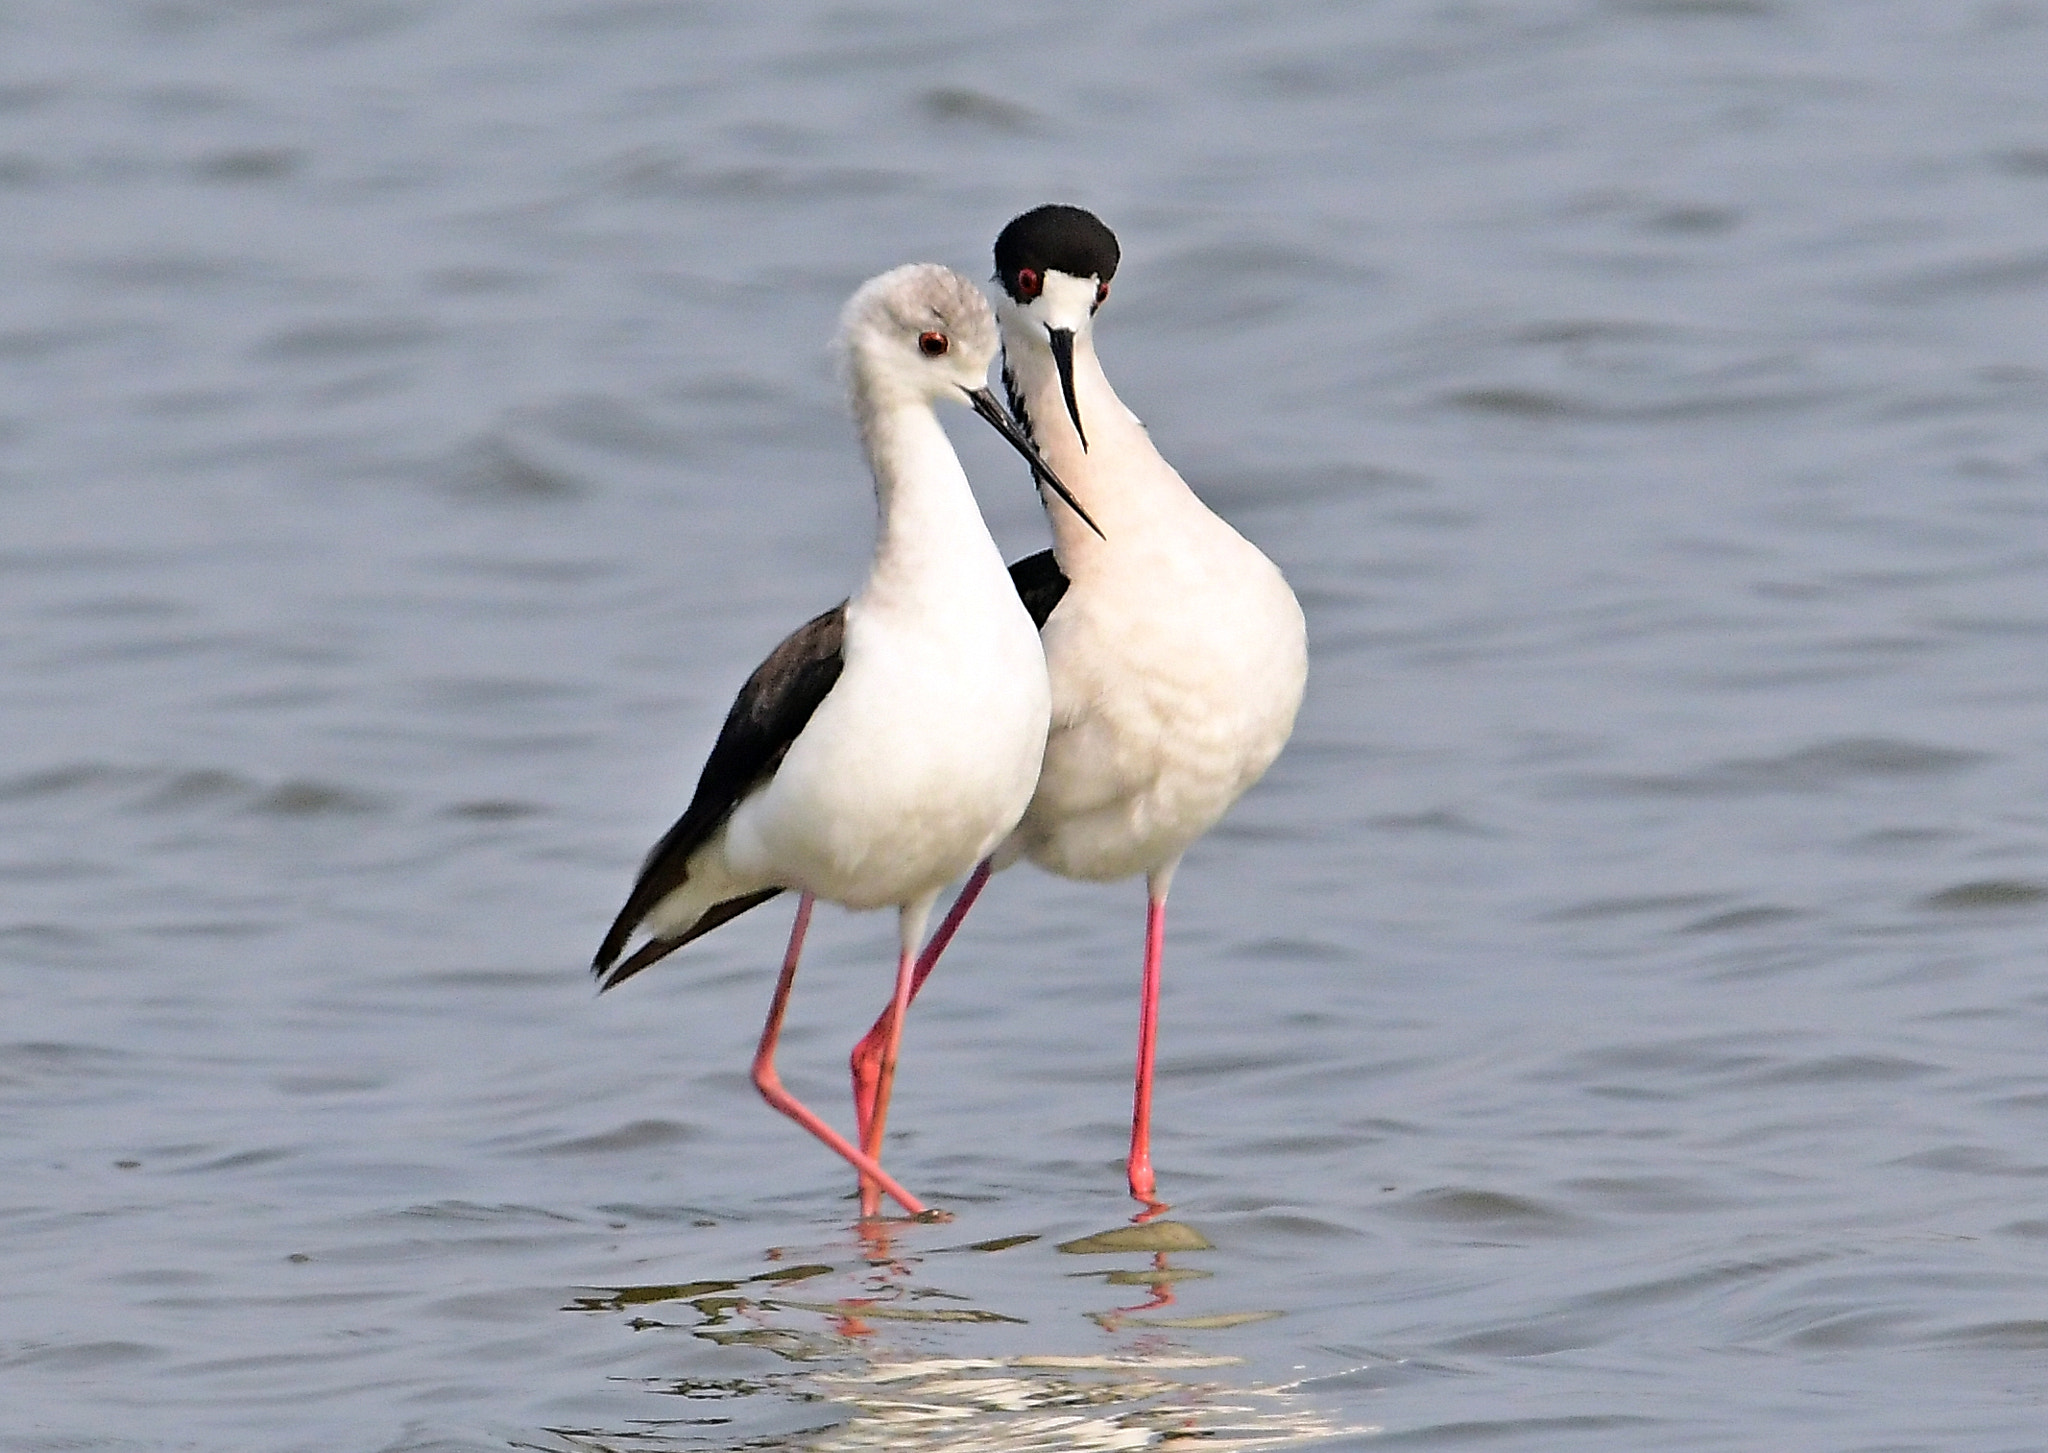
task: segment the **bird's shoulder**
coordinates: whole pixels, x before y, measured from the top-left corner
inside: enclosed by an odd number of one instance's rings
[[[794,630],[767,655],[737,693],[703,769],[691,803],[677,827],[701,819],[706,836],[764,778],[774,771],[838,680],[844,668],[847,604],[843,601]]]
[[[1035,627],[1043,629],[1052,613],[1066,594],[1070,581],[1059,565],[1053,551],[1049,549],[1015,561],[1008,567],[1012,582]]]

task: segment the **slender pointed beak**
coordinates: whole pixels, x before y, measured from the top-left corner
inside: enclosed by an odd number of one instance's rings
[[[1073,360],[1074,330],[1050,328],[1046,331],[1059,375],[1065,402],[1084,452],[1088,449],[1085,433],[1080,419],[1074,384]]]
[[[974,412],[996,429],[1030,464],[1036,478],[1050,488],[1100,538],[1106,538],[1100,529],[1043,459],[1033,442],[1014,421],[988,388],[964,390]]]

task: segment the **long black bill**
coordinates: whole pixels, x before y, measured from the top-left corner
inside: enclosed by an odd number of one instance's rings
[[[1106,538],[1101,530],[1045,462],[1034,444],[987,388],[965,391],[974,411],[1000,433],[1030,464],[1037,479],[1051,489],[1100,538]]]
[[[1080,418],[1074,384],[1073,361],[1074,332],[1064,329],[1048,329],[1049,342],[1060,378],[1064,399],[1084,452],[1089,449]]]

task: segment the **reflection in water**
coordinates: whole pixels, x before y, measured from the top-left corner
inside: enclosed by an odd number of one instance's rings
[[[1213,1250],[1213,1244],[1198,1230],[1183,1223],[1157,1220],[1131,1226],[1121,1227],[1063,1243],[1058,1248],[1063,1254],[1084,1255],[1137,1251],[1160,1252]]]
[[[819,1453],[870,1448],[976,1450],[1114,1450],[1143,1448],[1171,1440],[1197,1439],[1210,1450],[1275,1447],[1380,1431],[1375,1427],[1339,1425],[1290,1386],[1239,1386],[1167,1375],[1232,1366],[1237,1358],[1160,1355],[1124,1357],[939,1358],[884,1360],[763,1380],[685,1381],[649,1390],[683,1398],[710,1401],[771,1396],[793,1403],[822,1403],[820,1422],[791,1434],[743,1438],[746,1447],[799,1449]],[[733,1417],[643,1419],[629,1431],[548,1429],[562,1445],[581,1450],[733,1447]]]
[[[760,1379],[686,1380],[650,1387],[649,1391],[711,1404],[768,1397],[789,1405],[818,1404],[819,1421],[792,1433],[762,1438],[739,1432],[734,1415],[644,1419],[628,1430],[549,1429],[549,1434],[572,1449],[587,1450],[731,1447],[785,1448],[821,1453],[864,1448],[982,1450],[1110,1450],[1142,1448],[1170,1440],[1200,1439],[1205,1448],[1228,1449],[1290,1445],[1379,1430],[1337,1423],[1291,1385],[1247,1386],[1169,1375],[1234,1366],[1236,1358],[1198,1355],[1044,1356],[856,1360],[849,1346],[837,1366]]]
[[[1218,1330],[1268,1320],[1282,1315],[1276,1310],[1237,1311],[1165,1318],[1144,1315],[1176,1304],[1175,1284],[1212,1277],[1211,1271],[1172,1265],[1168,1253],[1214,1250],[1213,1245],[1200,1231],[1183,1223],[1138,1217],[1136,1223],[1060,1244],[1058,1251],[1072,1255],[1094,1255],[1148,1251],[1153,1256],[1149,1267],[1117,1269],[1102,1273],[1108,1286],[1147,1286],[1151,1296],[1143,1303],[1088,1314],[1107,1331],[1117,1332],[1127,1325],[1147,1328],[1185,1330]]]
[[[820,1452],[869,1448],[1032,1449],[1112,1450],[1141,1448],[1169,1440],[1200,1439],[1205,1448],[1227,1449],[1277,1446],[1377,1430],[1340,1427],[1283,1387],[1240,1387],[1163,1376],[1171,1370],[1227,1365],[1235,1359],[1158,1356],[1129,1358],[947,1359],[876,1364],[863,1372],[834,1374],[818,1379],[819,1389],[855,1410],[849,1421],[799,1445]]]
[[[1174,1268],[1168,1263],[1167,1252],[1154,1253],[1153,1266],[1147,1270],[1110,1272],[1105,1275],[1109,1285],[1143,1284],[1149,1287],[1151,1294],[1148,1300],[1140,1304],[1090,1314],[1106,1331],[1115,1332],[1133,1315],[1173,1305],[1175,1301],[1174,1284],[1180,1280],[1208,1277],[1210,1273],[1198,1270]]]
[[[966,1368],[963,1378],[1316,1380],[1295,1396],[1438,1453],[1908,1447],[1975,1453],[2039,1447],[2048,1236],[2043,952],[2048,946],[2048,372],[2039,319],[2048,290],[2048,1],[1652,0],[1088,7],[1090,74],[1025,75],[1045,18],[1016,5],[126,1],[0,9],[0,1013],[0,1453],[163,1447],[477,1453],[573,1426],[604,1447],[787,1445],[868,1419],[863,1397],[945,1402],[915,1380],[829,1388],[818,1378],[933,1357],[1246,1355],[1239,1370]],[[684,790],[744,664],[867,562],[869,503],[820,346],[857,278],[915,255],[980,269],[1003,219],[1054,198],[1098,204],[1132,247],[1109,363],[1160,444],[1301,589],[1320,664],[1294,749],[1196,852],[1170,980],[1171,1211],[1227,1245],[1058,1255],[1053,1244],[1116,1222],[1134,929],[1119,895],[1014,873],[976,911],[911,1061],[915,1161],[962,1216],[952,1229],[891,1227],[881,1268],[836,1223],[843,1184],[776,1146],[740,1073],[780,939],[714,940],[664,987],[673,1015],[594,1002],[576,962],[662,796]],[[1044,547],[1045,514],[1018,470],[983,451],[967,467],[1012,558]],[[813,1030],[875,1007],[852,974],[815,985]],[[817,926],[847,962],[871,963],[887,928],[856,917]],[[1285,1317],[1229,1331],[1143,1325],[1276,1307]],[[898,1321],[874,1310],[986,1309],[1019,1322]]]
[[[758,1348],[796,1366],[790,1371],[750,1377],[650,1379],[647,1392],[719,1406],[718,1415],[636,1419],[628,1430],[549,1429],[550,1436],[573,1449],[771,1447],[811,1450],[896,1449],[1136,1449],[1171,1439],[1198,1438],[1211,1448],[1264,1447],[1377,1430],[1338,1425],[1294,1385],[1238,1385],[1184,1375],[1240,1365],[1239,1357],[1203,1354],[1174,1344],[1165,1332],[1221,1329],[1281,1315],[1271,1310],[1162,1318],[1139,1316],[1175,1305],[1178,1285],[1213,1279],[1213,1270],[1173,1264],[1170,1255],[1214,1248],[1193,1227],[1160,1221],[1061,1244],[1064,1255],[1141,1254],[1145,1264],[1079,1273],[1113,1287],[1144,1286],[1147,1301],[1086,1313],[1106,1333],[1143,1329],[1114,1353],[1027,1353],[1004,1356],[933,1357],[929,1337],[950,1325],[1025,1326],[1028,1319],[972,1304],[969,1296],[921,1280],[927,1254],[1004,1251],[1039,1239],[1015,1236],[913,1256],[900,1254],[870,1224],[861,1230],[862,1257],[844,1268],[811,1259],[760,1274],[598,1290],[572,1299],[564,1311],[626,1314],[634,1331],[677,1329],[716,1344]],[[752,1423],[785,1420],[799,1414],[800,1429],[750,1430]],[[923,1339],[916,1349],[884,1341],[889,1332]],[[834,1276],[848,1284],[842,1296],[823,1295]],[[804,1298],[780,1292],[806,1282]]]

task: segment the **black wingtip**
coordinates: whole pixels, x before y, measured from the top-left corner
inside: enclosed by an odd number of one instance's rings
[[[607,992],[673,952],[736,917],[778,896],[783,889],[770,888],[714,904],[681,935],[652,937],[623,962],[610,967],[618,952],[607,942],[607,950],[601,949],[592,967],[593,974],[599,978],[598,993]]]
[[[634,899],[630,899],[610,926],[601,945],[592,959],[591,972],[595,978],[603,980],[624,951],[645,909],[638,903],[636,894]]]
[[[648,941],[622,963],[610,969],[602,961],[593,964],[593,971],[600,979],[597,990],[600,995],[619,985],[682,946],[688,940],[687,936],[679,938],[656,938]]]

